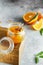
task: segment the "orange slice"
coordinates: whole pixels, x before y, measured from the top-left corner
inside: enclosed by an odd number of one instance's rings
[[[41,12],[38,12],[38,19],[39,21],[42,17],[42,16]]]
[[[32,24],[37,21],[38,17],[38,13],[34,12],[29,12],[23,15],[23,17],[24,21],[28,24]]]
[[[41,19],[32,25],[33,29],[38,30],[40,30],[42,27],[42,23],[43,19]]]

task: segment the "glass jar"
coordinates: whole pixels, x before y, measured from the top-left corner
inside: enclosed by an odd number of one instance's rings
[[[24,30],[23,25],[22,23],[14,22],[15,23],[11,23],[9,26],[8,30],[8,34],[7,35],[12,38],[15,44],[21,43],[23,41],[25,34]]]
[[[4,54],[8,54],[12,52],[14,48],[14,43],[12,39],[8,37],[4,37],[0,39],[0,58],[4,56],[6,55]]]

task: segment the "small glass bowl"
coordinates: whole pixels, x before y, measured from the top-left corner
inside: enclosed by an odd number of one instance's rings
[[[2,37],[4,38],[0,39],[0,54],[4,55],[9,53],[13,51],[14,47],[14,43],[12,39],[8,37]]]

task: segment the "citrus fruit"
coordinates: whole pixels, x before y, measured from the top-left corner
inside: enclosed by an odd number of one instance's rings
[[[29,12],[23,15],[23,20],[28,24],[32,24],[37,21],[38,17],[38,13],[34,12]]]
[[[42,15],[39,11],[38,13],[38,19],[39,21],[42,17]]]
[[[33,29],[38,30],[40,30],[42,27],[42,23],[43,19],[41,19],[32,25]]]

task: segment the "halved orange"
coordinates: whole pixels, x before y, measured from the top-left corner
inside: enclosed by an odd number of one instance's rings
[[[38,13],[34,12],[29,12],[23,15],[23,17],[24,21],[28,24],[32,24],[37,21],[38,17]]]
[[[40,30],[42,27],[42,23],[43,19],[41,19],[32,25],[33,29],[38,30]]]
[[[39,21],[42,17],[42,16],[41,12],[38,12],[38,19]]]

